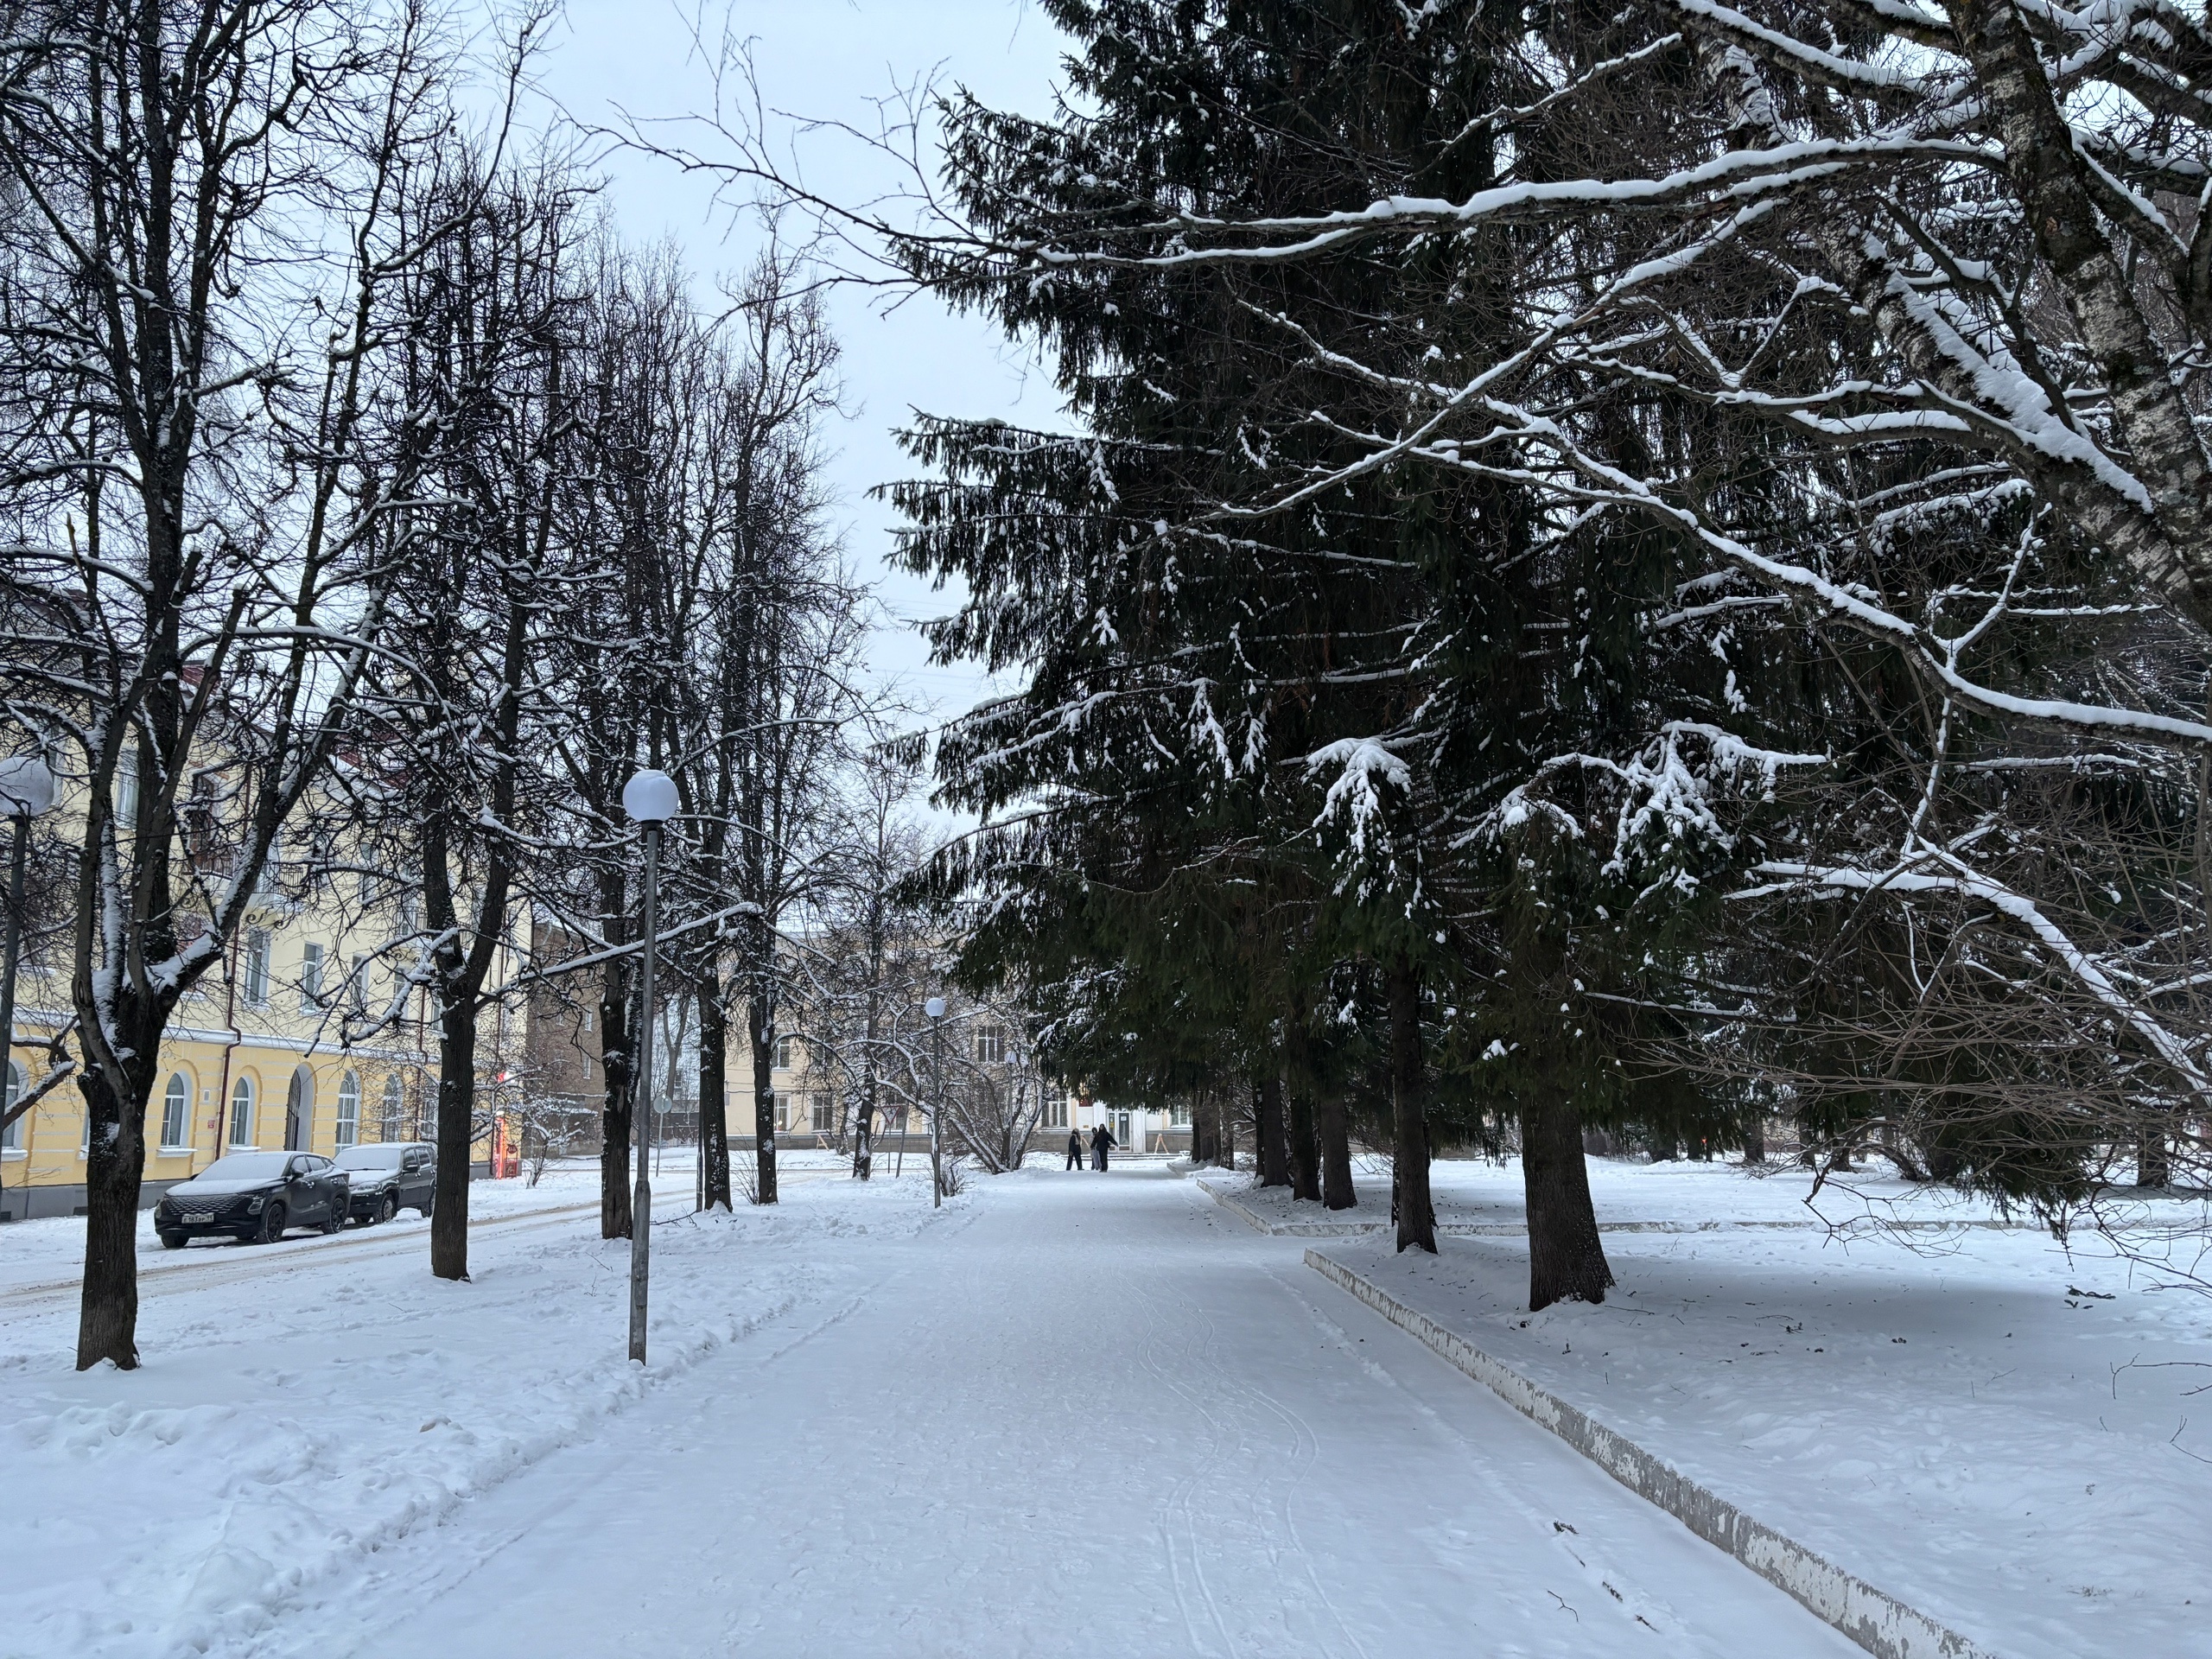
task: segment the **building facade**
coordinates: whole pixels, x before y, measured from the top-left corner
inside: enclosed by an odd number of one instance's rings
[[[252,1148],[311,1150],[329,1156],[355,1143],[429,1137],[434,1122],[438,1078],[426,993],[410,978],[416,956],[412,887],[395,874],[371,869],[330,874],[338,861],[327,844],[304,854],[287,839],[272,854],[243,924],[225,955],[178,1004],[162,1041],[157,1079],[146,1114],[143,1205],[230,1152]],[[74,1082],[63,1081],[0,1133],[0,1220],[82,1213],[85,1205],[89,1116]],[[19,976],[12,1037],[0,1086],[7,1113],[50,1065],[48,1043],[67,1023],[69,965],[62,951],[27,957]],[[486,1018],[484,1064],[494,1070],[518,1033],[505,1014]],[[512,973],[515,954],[503,950],[494,979]],[[372,1034],[349,1042],[348,1029]]]

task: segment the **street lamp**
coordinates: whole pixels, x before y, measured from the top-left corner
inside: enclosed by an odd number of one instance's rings
[[[623,788],[624,810],[643,829],[645,849],[643,906],[644,947],[639,1069],[632,1079],[633,1103],[639,1080],[643,1079],[645,1109],[642,1115],[632,1108],[636,1128],[638,1166],[633,1197],[631,1260],[629,1358],[641,1364],[645,1363],[651,1216],[649,1168],[654,1093],[653,1056],[655,974],[657,961],[657,871],[661,839],[666,820],[677,810],[677,795],[674,781],[664,772],[650,768],[635,773]]]
[[[20,755],[0,760],[0,811],[13,821],[8,906],[4,926],[4,954],[0,956],[0,1119],[15,1104],[6,1084],[12,1080],[13,1019],[27,855],[30,820],[51,808],[54,792],[54,778],[42,760],[35,755]]]
[[[942,997],[931,997],[925,1001],[925,1011],[931,1024],[933,1037],[933,1104],[931,1120],[931,1146],[933,1187],[933,1208],[941,1206],[944,1188],[941,1163],[938,1122],[943,1108],[943,1023],[947,1004]]]

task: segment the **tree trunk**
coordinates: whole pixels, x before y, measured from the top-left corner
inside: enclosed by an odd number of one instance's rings
[[[1253,1085],[1253,1103],[1255,1127],[1255,1145],[1261,1186],[1277,1186],[1289,1185],[1288,1147],[1284,1118],[1283,1088],[1280,1074],[1271,1069]]]
[[[699,1104],[699,1155],[702,1161],[701,1207],[732,1210],[733,1201],[727,1122],[727,1064],[728,1020],[718,973],[704,976],[698,988],[700,1024]]]
[[[139,1364],[135,1334],[137,1306],[136,1246],[144,1156],[143,1122],[155,1072],[150,1063],[143,1069],[126,1067],[127,1084],[137,1087],[137,1101],[118,1099],[105,1067],[87,1065],[78,1079],[91,1128],[86,1160],[86,1250],[76,1365],[80,1371],[106,1360],[128,1371]],[[136,1034],[137,1053],[150,1058],[157,1052],[162,1021],[140,1019]]]
[[[1433,1212],[1429,1179],[1429,1151],[1423,1100],[1424,1065],[1421,1026],[1421,983],[1419,970],[1402,956],[1389,969],[1388,982],[1394,1139],[1394,1174],[1396,1249],[1416,1248],[1436,1254]]]
[[[601,1238],[629,1238],[632,1233],[632,1188],[631,1167],[631,1144],[634,1042],[630,973],[622,960],[609,963],[603,980],[600,1014],[601,1060],[605,1101],[602,1114],[601,1185]],[[628,929],[620,912],[619,908],[609,912],[608,939],[611,944],[626,943]]]
[[[474,996],[451,1001],[440,1011],[440,1073],[435,1131],[437,1161],[431,1219],[430,1267],[435,1276],[451,1281],[467,1281],[467,1224],[477,1026]]]
[[[1321,1195],[1320,1155],[1316,1132],[1313,1086],[1305,1022],[1306,1009],[1295,1000],[1285,1013],[1283,1062],[1287,1093],[1290,1178],[1294,1200],[1319,1201]]]
[[[1533,1313],[1559,1300],[1603,1301],[1605,1290],[1614,1282],[1604,1253],[1595,1218],[1577,1113],[1564,1091],[1544,1081],[1524,1093],[1521,1118],[1524,1188],[1530,1253],[1529,1308]]]
[[[1325,1209],[1338,1211],[1356,1207],[1357,1199],[1350,1163],[1347,1115],[1342,1096],[1332,1091],[1320,1096],[1316,1105],[1316,1124],[1320,1160],[1321,1199]]]
[[[1764,1112],[1755,1111],[1745,1121],[1744,1134],[1744,1160],[1746,1165],[1764,1164],[1767,1156],[1764,1132],[1765,1123]]]
[[[774,1039],[762,1007],[763,999],[757,995],[748,998],[747,1024],[753,1083],[757,1190],[755,1202],[762,1205],[778,1203],[772,1071]]]
[[[1294,1200],[1319,1201],[1321,1198],[1319,1152],[1317,1140],[1313,1101],[1309,1089],[1294,1084],[1288,1094],[1288,1117],[1290,1176]]]
[[[2154,1120],[2143,1125],[2139,1136],[2136,1185],[2139,1188],[2164,1190],[2171,1185],[2171,1167],[2167,1141],[2163,1123]]]

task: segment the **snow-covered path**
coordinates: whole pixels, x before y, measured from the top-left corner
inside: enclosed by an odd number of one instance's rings
[[[1640,1501],[1301,1265],[1295,1242],[1255,1236],[1187,1183],[1147,1169],[1101,1177],[1038,1170],[990,1182],[942,1224],[861,1254],[782,1319],[710,1355],[630,1411],[320,1587],[334,1618],[302,1608],[265,1632],[254,1651],[333,1659],[408,1646],[477,1656],[590,1656],[702,1654],[1398,1656],[1859,1654],[1795,1604]]]

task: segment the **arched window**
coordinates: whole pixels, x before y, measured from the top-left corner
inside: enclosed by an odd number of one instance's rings
[[[28,1084],[26,1076],[21,1065],[10,1059],[6,1063],[3,1090],[0,1090],[0,1117],[11,1110]],[[16,1119],[0,1131],[0,1150],[20,1152],[23,1145],[23,1120]]]
[[[388,1142],[399,1139],[404,1104],[403,1089],[399,1077],[395,1073],[388,1076],[383,1093],[380,1140]]]
[[[188,1110],[190,1087],[184,1075],[181,1072],[172,1074],[168,1082],[164,1094],[159,1146],[164,1150],[182,1149],[188,1147]]]
[[[235,1081],[231,1099],[228,1143],[232,1147],[249,1147],[254,1146],[254,1089],[251,1077],[241,1076]]]
[[[339,1090],[336,1131],[336,1146],[342,1148],[353,1146],[358,1142],[361,1096],[359,1080],[355,1073],[349,1071],[343,1075]]]

